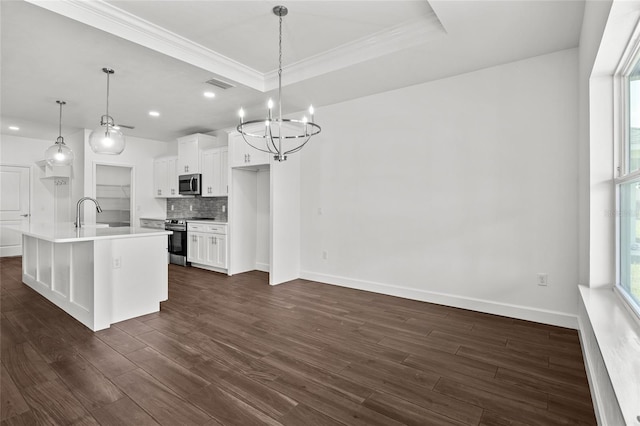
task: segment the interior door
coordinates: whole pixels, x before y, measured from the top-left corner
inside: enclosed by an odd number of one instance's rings
[[[13,256],[20,255],[22,250],[22,240],[21,233],[13,228],[28,224],[30,216],[30,167],[9,166],[0,165],[0,256]]]

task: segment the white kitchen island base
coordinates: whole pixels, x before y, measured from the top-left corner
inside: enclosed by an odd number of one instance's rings
[[[110,231],[88,230],[77,231],[80,237],[66,239],[23,232],[23,282],[35,290],[93,331],[109,328],[112,323],[159,311],[161,302],[168,299],[167,236],[169,232],[163,231],[150,232],[133,228],[120,228],[128,231],[117,235],[112,228],[105,228]]]

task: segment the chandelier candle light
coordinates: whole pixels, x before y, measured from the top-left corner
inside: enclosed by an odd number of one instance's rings
[[[123,134],[119,127],[115,126],[113,118],[109,114],[109,76],[115,73],[114,69],[106,68],[101,69],[107,76],[107,91],[106,114],[101,116],[100,126],[93,131],[89,137],[89,143],[92,150],[98,154],[108,154],[117,155],[123,152],[125,145],[125,139]]]
[[[67,102],[58,100],[55,102],[60,106],[59,125],[59,135],[54,144],[45,151],[45,161],[51,166],[66,166],[71,165],[74,159],[74,155],[71,149],[65,144],[61,129],[62,123],[62,108]]]
[[[244,121],[245,111],[241,108],[239,112],[240,122],[237,129],[247,144],[257,150],[273,154],[275,160],[281,162],[287,160],[287,155],[301,150],[311,137],[320,133],[321,127],[314,123],[314,111],[313,106],[309,107],[310,120],[305,116],[300,120],[282,118],[282,18],[289,12],[285,6],[277,6],[272,9],[274,14],[279,17],[279,57],[278,80],[278,116],[274,119],[272,111],[274,102],[269,98],[267,105],[268,110],[266,119]]]

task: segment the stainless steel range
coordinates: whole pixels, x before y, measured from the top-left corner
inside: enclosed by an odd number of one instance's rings
[[[173,231],[173,234],[168,236],[168,243],[169,261],[171,263],[183,266],[188,266],[187,257],[187,221],[192,220],[213,220],[216,218],[199,218],[191,217],[193,218],[169,219],[165,219],[165,230],[169,230]]]

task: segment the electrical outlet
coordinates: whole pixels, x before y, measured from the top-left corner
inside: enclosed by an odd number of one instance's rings
[[[328,258],[328,252],[326,251],[322,251],[322,258],[323,260],[327,260]]]
[[[193,207],[191,204],[189,207],[190,212],[191,211],[193,211]]]
[[[548,274],[544,273],[538,273],[537,276],[537,284],[540,286],[547,286],[548,284]]]
[[[119,269],[121,266],[121,258],[119,257],[115,257],[112,259],[112,263],[113,269]]]
[[[222,211],[223,213],[226,212],[226,206],[224,205],[222,205]]]
[[[174,206],[172,203],[171,207],[171,211],[174,211]]]
[[[319,215],[319,216],[323,215],[323,209],[320,207],[318,207],[317,210],[317,215]]]

